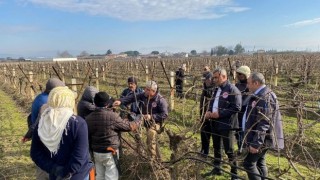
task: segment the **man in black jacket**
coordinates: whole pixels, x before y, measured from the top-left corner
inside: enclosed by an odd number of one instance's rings
[[[209,155],[210,137],[212,136],[212,132],[211,127],[212,129],[212,123],[211,121],[207,121],[204,119],[204,115],[208,108],[214,89],[214,84],[212,78],[212,73],[208,71],[204,71],[203,74],[203,87],[200,102],[200,108],[201,128],[201,153],[204,155]]]
[[[232,179],[237,179],[237,165],[235,157],[233,145],[234,135],[233,130],[238,127],[237,124],[237,114],[240,110],[242,101],[241,98],[241,94],[237,87],[236,87],[228,81],[227,74],[226,70],[218,68],[213,71],[213,81],[217,87],[212,97],[209,108],[205,115],[205,119],[208,121],[212,121],[213,126],[212,131],[213,135],[214,157],[214,168],[211,172],[212,175],[222,175],[220,167],[221,166],[222,154],[221,150],[223,145],[225,152],[227,155],[230,163],[232,163],[231,168]]]
[[[249,98],[248,104],[245,111],[243,119],[243,124],[245,128],[245,134],[244,147],[249,151],[247,155],[244,160],[243,166],[247,170],[248,178],[251,180],[258,180],[263,179],[268,176],[268,172],[265,160],[265,156],[268,149],[271,148],[278,150],[284,148],[284,142],[281,115],[279,110],[279,106],[276,95],[265,85],[265,80],[264,76],[260,73],[252,73],[249,77],[247,82],[249,91],[253,94]]]

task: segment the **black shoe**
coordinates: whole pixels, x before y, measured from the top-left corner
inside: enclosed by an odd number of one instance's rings
[[[221,170],[214,168],[213,170],[203,175],[206,176],[204,177],[208,176],[221,175],[222,175],[222,174]]]

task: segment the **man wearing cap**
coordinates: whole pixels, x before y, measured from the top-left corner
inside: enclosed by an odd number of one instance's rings
[[[113,103],[114,106],[118,106],[121,104],[125,105],[137,101],[135,100],[141,101],[140,107],[141,109],[141,113],[144,119],[144,125],[147,130],[147,142],[148,150],[153,160],[157,159],[160,160],[160,155],[159,148],[157,144],[157,138],[156,134],[160,132],[160,128],[165,119],[168,117],[168,104],[164,97],[158,92],[158,84],[154,81],[148,81],[145,88],[143,93],[136,94],[136,96],[132,95],[125,97],[121,98]]]
[[[119,173],[117,167],[118,154],[118,150],[120,145],[120,141],[119,132],[126,132],[135,130],[139,126],[141,122],[141,118],[137,118],[131,122],[124,120],[116,113],[111,110],[113,109],[108,109],[108,106],[112,104],[111,97],[105,92],[98,92],[94,98],[94,104],[97,106],[96,110],[87,116],[86,119],[88,125],[89,137],[89,147],[92,152],[93,150],[93,155],[95,163],[96,173],[96,179],[119,179]]]
[[[54,89],[56,87],[63,87],[66,85],[62,81],[56,78],[50,78],[47,82],[45,91],[38,95],[34,100],[32,104],[31,113],[31,123],[29,127],[28,131],[24,136],[22,140],[23,143],[32,139],[33,130],[34,130],[38,122],[37,121],[38,117],[40,117],[39,114],[41,114],[40,110],[42,106],[46,104],[47,103],[49,94],[53,88]],[[49,175],[44,171],[37,166],[36,173],[36,179],[49,179]]]
[[[214,169],[207,175],[221,175],[222,173],[220,167],[221,167],[222,153],[222,146],[225,151],[231,164],[231,171],[232,175],[231,179],[237,179],[237,163],[235,157],[233,146],[233,142],[234,136],[233,130],[237,123],[237,114],[241,108],[241,94],[237,87],[236,87],[228,81],[226,69],[218,68],[213,71],[213,81],[217,87],[214,92],[208,110],[205,115],[205,119],[212,122],[212,126],[214,153]]]
[[[120,96],[120,98],[126,97],[132,95],[136,96],[135,95],[144,92],[142,91],[144,90],[137,86],[137,79],[134,77],[129,77],[127,81],[128,85],[128,88],[124,89]],[[135,102],[131,103],[130,108],[130,112],[136,114],[140,114],[139,105],[140,102],[136,100]],[[123,113],[121,111],[121,117],[124,117]]]
[[[208,71],[204,71],[203,74],[203,87],[201,96],[200,101],[200,117],[202,125],[201,128],[201,153],[208,156],[209,152],[210,138],[212,133],[211,132],[212,125],[211,121],[207,121],[204,119],[204,115],[207,110],[212,94],[214,90],[214,84],[212,78],[213,77],[212,73]]]
[[[247,101],[244,100],[248,97],[249,88],[248,90],[247,85],[247,80],[250,75],[251,71],[249,67],[247,66],[240,66],[236,71],[237,83],[234,85],[240,90],[242,97],[242,106],[240,111],[238,114],[238,122],[239,128],[240,130],[235,134],[236,136],[238,148],[238,152],[240,152],[241,147],[243,139],[242,119],[247,105]]]

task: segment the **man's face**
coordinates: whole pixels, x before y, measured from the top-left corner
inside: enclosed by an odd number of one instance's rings
[[[227,79],[226,75],[223,75],[219,72],[215,72],[213,75],[213,83],[217,85],[218,86],[222,85]]]
[[[247,86],[250,92],[252,92],[252,93],[256,91],[260,86],[258,82],[253,82],[251,77],[250,76],[247,80]]]
[[[144,91],[146,97],[149,97],[150,98],[155,96],[156,92],[157,91],[155,91],[150,88],[145,87],[147,88],[144,89],[145,93]]]
[[[137,86],[135,83],[131,82],[128,83],[128,87],[131,91],[135,91]]]
[[[240,73],[236,73],[236,76],[239,81],[245,81],[246,80],[246,76],[244,74]]]
[[[212,86],[214,84],[212,80],[212,78],[207,78],[203,80],[203,81],[207,87],[210,86]]]

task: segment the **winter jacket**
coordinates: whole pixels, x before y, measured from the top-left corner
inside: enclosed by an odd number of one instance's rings
[[[206,112],[208,107],[208,105],[215,89],[214,90],[215,86],[214,85],[208,86],[207,87],[206,83],[203,83],[203,87],[201,96],[200,101],[200,116],[201,118],[202,114]]]
[[[96,106],[94,105],[93,100],[95,95],[98,91],[95,87],[91,86],[87,86],[85,90],[81,98],[81,99],[78,104],[77,109],[78,115],[84,118],[88,115],[95,110]]]
[[[244,82],[239,82],[234,85],[240,90],[242,98],[242,104],[240,112],[238,114],[238,118],[239,126],[241,127],[242,125],[242,121],[244,113],[246,109],[246,107],[248,102],[246,101],[245,101],[248,96],[247,93],[248,95],[249,89],[247,87],[247,83],[246,81]]]
[[[32,159],[36,165],[45,171],[50,174],[50,179],[54,180],[56,178],[51,172],[56,170],[57,172],[58,167],[62,167],[62,169],[60,168],[59,174],[61,177],[65,177],[70,174],[72,175],[71,180],[77,180],[84,179],[88,174],[93,165],[90,161],[89,153],[88,132],[87,125],[84,119],[79,116],[71,116],[68,122],[65,130],[63,134],[57,154],[51,154],[50,152],[40,139],[38,133],[38,125],[34,132],[31,146],[31,150],[30,154]]]
[[[142,114],[150,114],[155,122],[158,123],[162,124],[164,120],[168,117],[168,106],[167,102],[163,96],[158,92],[157,91],[156,95],[149,100],[147,96],[146,97],[144,93],[137,94],[136,97],[133,95],[121,98],[120,99],[121,103],[125,105],[129,104],[136,101],[140,102],[140,107],[142,111]]]
[[[123,91],[121,94],[120,98],[126,97],[132,95],[142,93],[144,92],[143,89],[139,88],[138,86],[134,92],[128,88],[127,88],[124,90]],[[140,102],[136,101],[132,103],[130,109],[130,111],[136,114],[140,114],[139,107],[138,109],[139,105],[139,103]]]
[[[276,149],[281,149],[284,147],[284,143],[281,114],[280,115],[279,106],[276,95],[266,86],[257,93],[249,97],[250,99],[247,106],[246,115],[245,131],[246,135],[245,144],[253,147],[257,149],[263,146]]]
[[[35,123],[37,118],[39,114],[40,109],[42,105],[47,103],[49,94],[45,92],[44,92],[40,94],[35,98],[35,99],[32,104],[31,113],[31,121],[33,125]]]
[[[238,118],[237,113],[240,111],[242,102],[241,98],[241,94],[237,87],[236,87],[228,81],[224,82],[221,86],[220,85],[221,91],[219,98],[218,109],[219,118],[213,120],[213,126],[215,130],[231,130],[235,128],[238,128]],[[212,98],[208,111],[212,112],[212,109],[215,98]],[[212,97],[216,97],[215,96],[218,90],[218,88],[217,87]]]
[[[119,133],[125,131],[123,132],[133,131],[138,127],[140,123],[140,119],[132,122],[125,120],[121,119],[117,113],[111,111],[104,108],[98,108],[86,117],[86,121],[88,125],[90,149],[95,152],[104,153],[108,152],[106,148],[111,147],[114,149],[118,149],[120,144]]]

